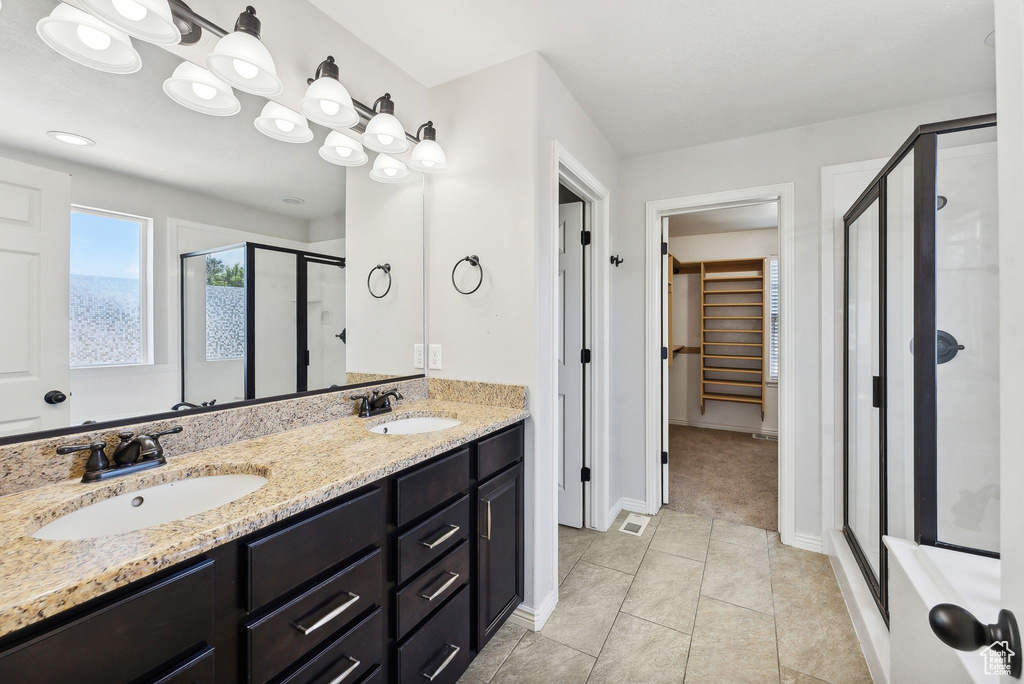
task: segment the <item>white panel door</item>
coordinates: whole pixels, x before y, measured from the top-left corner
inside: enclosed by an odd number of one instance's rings
[[[662,365],[662,454],[668,454],[669,450],[669,388],[668,363],[663,358]],[[662,257],[662,345],[665,350],[669,346],[668,316],[668,290],[670,279],[672,275],[668,270],[668,258],[667,254]],[[663,458],[662,469],[662,504],[667,504],[669,500],[669,467],[667,458]],[[662,243],[667,245],[669,236],[669,218],[665,216],[662,220]]]
[[[0,158],[0,294],[0,319],[5,324],[0,340],[0,436],[67,426],[70,419],[70,403],[47,404],[43,396],[50,390],[69,391],[69,271],[70,175]]]
[[[559,328],[558,363],[559,471],[558,475],[559,497],[559,524],[580,528],[583,524],[583,484],[581,478],[583,463],[583,388],[584,370],[580,355],[583,347],[583,248],[580,237],[583,230],[583,204],[577,202],[559,205],[558,245],[558,324]]]

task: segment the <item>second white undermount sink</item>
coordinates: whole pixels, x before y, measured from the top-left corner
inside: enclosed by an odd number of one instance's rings
[[[456,418],[432,416],[400,418],[371,427],[370,431],[377,434],[404,435],[426,433],[448,429],[459,425],[463,422]]]
[[[204,476],[171,482],[123,494],[96,502],[60,517],[40,529],[32,535],[35,539],[52,540],[79,540],[103,537],[134,531],[199,514],[229,503],[257,490],[267,483],[267,478],[249,473]]]

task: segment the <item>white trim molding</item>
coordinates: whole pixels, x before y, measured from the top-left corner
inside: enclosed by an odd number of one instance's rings
[[[661,219],[666,216],[706,209],[748,205],[768,201],[777,201],[779,210],[780,324],[779,431],[779,527],[783,543],[793,546],[795,531],[795,394],[792,375],[795,367],[795,317],[788,308],[794,300],[795,212],[794,198],[795,194],[794,182],[651,201],[646,202],[645,389],[645,408],[646,500],[647,512],[654,515],[660,507],[661,485],[660,443],[662,431],[660,406],[661,348],[660,322],[661,300],[660,280],[661,258]]]
[[[778,431],[740,427],[735,425],[703,421],[697,421],[670,417],[668,421],[670,425],[675,425],[710,429],[747,434],[756,434],[767,435],[777,437]]]
[[[535,610],[524,604],[520,604],[514,611],[508,620],[532,631],[540,631],[553,612],[558,602],[558,594],[557,588],[548,594]]]

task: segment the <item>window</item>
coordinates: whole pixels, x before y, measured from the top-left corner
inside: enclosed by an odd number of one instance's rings
[[[245,355],[246,312],[245,307],[245,254],[242,247],[206,255],[205,259],[206,289],[205,293],[206,309],[206,359],[210,361],[240,359]]]
[[[70,367],[75,368],[149,363],[151,357],[151,330],[148,274],[150,270],[148,248],[151,220],[99,210],[76,207],[71,213],[70,230],[69,326],[70,332]]]
[[[771,255],[769,259],[769,291],[768,295],[769,315],[769,382],[777,383],[779,372],[779,263],[777,255]]]

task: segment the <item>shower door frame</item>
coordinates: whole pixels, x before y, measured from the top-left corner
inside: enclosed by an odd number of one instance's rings
[[[888,558],[882,538],[888,530],[886,361],[887,267],[886,255],[887,177],[912,150],[914,155],[913,226],[913,298],[914,310],[913,339],[934,339],[937,331],[936,312],[936,185],[939,135],[996,126],[996,114],[988,114],[919,126],[882,168],[844,216],[843,367],[843,532],[887,627],[889,623]],[[879,456],[879,572],[877,578],[849,524],[849,267],[849,227],[878,199],[879,279]],[[914,415],[914,536],[919,544],[998,558],[998,553],[943,542],[937,536],[937,456],[936,345],[915,345],[913,361]]]

